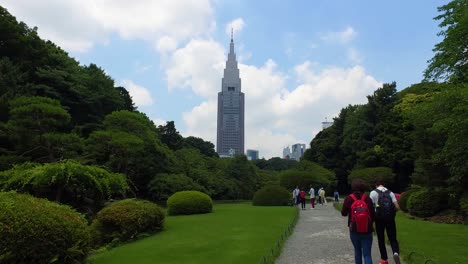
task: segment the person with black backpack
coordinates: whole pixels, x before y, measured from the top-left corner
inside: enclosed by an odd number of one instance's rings
[[[384,187],[384,183],[383,179],[378,179],[376,182],[376,189],[370,193],[370,197],[372,200],[376,211],[375,214],[375,224],[381,258],[380,264],[388,264],[388,257],[385,242],[385,230],[393,252],[393,257],[396,264],[400,264],[399,249],[399,245],[397,239],[395,218],[396,212],[399,208],[397,200],[393,192]]]
[[[373,238],[372,234],[373,230],[373,221],[375,212],[372,200],[365,194],[366,186],[365,182],[360,179],[353,179],[351,186],[353,193],[348,196],[344,199],[343,205],[341,213],[344,216],[348,216],[348,225],[350,232],[350,238],[354,247],[355,259],[355,264],[362,264],[363,258],[365,264],[372,264],[371,250]]]

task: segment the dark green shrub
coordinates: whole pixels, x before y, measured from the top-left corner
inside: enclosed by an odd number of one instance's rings
[[[283,187],[276,185],[270,185],[262,188],[255,193],[252,201],[253,205],[262,206],[279,206],[288,205],[291,200],[291,196],[290,192]]]
[[[468,192],[464,192],[466,193],[463,193],[460,199],[459,204],[460,210],[464,216],[468,216]]]
[[[437,192],[433,190],[428,190],[427,188],[423,188],[411,194],[407,202],[407,208],[410,214],[421,217],[426,217],[433,216],[441,210],[441,199],[440,195],[437,195]]]
[[[21,194],[14,192],[0,192],[0,262],[5,264],[12,263],[79,263],[83,262],[89,250],[90,238],[89,229],[86,221],[83,216],[67,206],[61,205],[42,199],[36,198],[26,194]]]
[[[93,240],[99,244],[99,242],[106,243],[113,241],[126,241],[135,238],[138,234],[145,233],[151,233],[162,229],[165,218],[165,213],[163,209],[157,205],[149,201],[133,199],[126,199],[111,204],[100,211],[92,225],[93,231]]]
[[[157,201],[162,201],[167,200],[170,195],[178,191],[191,190],[203,191],[204,187],[197,183],[189,177],[183,174],[170,174],[162,173],[153,178],[149,184],[149,192],[152,200]]]
[[[25,163],[20,165],[16,165],[11,169],[6,171],[0,172],[0,191],[6,191],[13,190],[21,192],[27,192],[37,197],[47,198],[54,201],[70,205],[77,209],[90,205],[99,207],[102,201],[112,198],[120,198],[125,196],[129,188],[124,174],[111,173],[99,167],[81,164],[77,161],[71,160],[64,161],[44,164],[30,163]]]
[[[335,174],[331,171],[313,162],[303,160],[298,163],[295,169],[286,170],[280,173],[280,185],[291,191],[297,186],[302,187],[308,187],[311,185],[317,187],[323,187],[328,190],[331,186],[335,185]]]
[[[169,215],[185,215],[194,214],[209,213],[212,211],[213,203],[211,198],[207,194],[197,191],[183,191],[172,194],[167,201],[168,211]]]
[[[356,169],[352,170],[349,176],[348,177],[348,182],[351,183],[353,179],[359,178],[360,179],[364,180],[367,184],[369,186],[375,186],[375,182],[378,178],[382,178],[386,184],[387,185],[391,185],[394,181],[395,175],[390,168],[384,167],[369,167],[371,168],[366,168]]]
[[[398,203],[399,205],[401,210],[405,212],[408,212],[408,210],[407,206],[408,200],[411,195],[414,191],[410,189],[401,194],[399,201],[398,199]]]

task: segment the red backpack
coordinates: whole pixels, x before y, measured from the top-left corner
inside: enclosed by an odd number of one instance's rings
[[[300,192],[300,196],[303,200],[305,197],[305,192],[303,191]]]
[[[364,193],[361,198],[362,199],[357,199],[355,195],[351,193],[350,197],[354,200],[351,206],[350,217],[350,231],[361,233],[366,233],[371,231],[372,227],[372,222],[369,209],[367,203],[365,202],[366,196]]]

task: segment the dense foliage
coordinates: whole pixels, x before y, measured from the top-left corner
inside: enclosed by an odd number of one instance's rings
[[[209,213],[212,211],[213,205],[212,199],[206,194],[198,191],[182,191],[173,194],[169,197],[167,201],[168,211],[169,215],[183,215],[198,214]]]
[[[307,188],[311,186],[318,188],[321,187],[325,188],[329,193],[336,184],[334,173],[322,167],[315,163],[309,161],[303,160],[295,169],[285,170],[280,173],[280,185],[289,190],[293,190],[297,185],[301,188]]]
[[[0,262],[5,264],[22,263],[82,263],[84,260],[90,247],[90,237],[87,222],[81,215],[68,207],[42,199],[35,198],[29,195],[12,192],[0,192]]]
[[[126,196],[128,188],[125,176],[121,174],[111,173],[99,167],[83,165],[76,161],[70,160],[60,162],[43,164],[31,163],[25,163],[21,165],[16,165],[11,169],[6,171],[0,172],[0,191],[15,190],[19,192],[26,192],[38,197],[48,198],[50,200],[70,205],[79,210],[85,211],[94,209],[100,207],[103,201],[113,198],[121,198]]]
[[[100,237],[96,239],[96,244],[114,242],[118,241],[121,242],[135,238],[142,233],[152,233],[160,230],[163,228],[165,217],[165,213],[163,209],[157,205],[149,201],[133,199],[126,199],[111,204],[103,209],[98,213],[95,221],[92,226],[95,230],[93,231]]]
[[[442,209],[443,197],[437,191],[426,189],[428,188],[423,188],[419,190],[412,193],[408,199],[407,204],[407,208],[410,213],[416,216],[425,217],[433,216],[437,213]]]
[[[291,193],[285,188],[278,185],[268,185],[258,190],[254,195],[252,202],[253,205],[260,206],[281,206],[288,205],[291,201]]]
[[[368,168],[356,169],[352,170],[348,177],[348,181],[350,184],[353,180],[358,178],[364,180],[368,186],[372,187],[375,186],[375,181],[378,179],[383,179],[386,185],[392,185],[394,181],[395,176],[391,169],[386,167],[371,167],[373,168]]]

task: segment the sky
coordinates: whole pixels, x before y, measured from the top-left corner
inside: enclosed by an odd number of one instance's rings
[[[433,20],[437,14],[437,7],[449,2],[440,0],[385,1],[307,0],[288,1],[274,0],[132,0],[0,0],[0,4],[20,20],[32,27],[37,26],[40,37],[53,41],[83,65],[95,63],[114,79],[116,86],[124,86],[130,93],[139,110],[145,113],[158,125],[164,125],[166,121],[173,121],[183,136],[196,136],[216,144],[217,93],[221,90],[221,80],[229,47],[231,27],[234,32],[234,41],[246,103],[245,110],[245,148],[259,150],[259,156],[266,158],[281,156],[284,147],[299,143],[308,144],[321,129],[321,122],[332,119],[346,105],[367,103],[366,97],[383,84],[396,81],[398,91],[421,81],[423,72],[433,55],[432,49],[440,40],[438,22]]]

